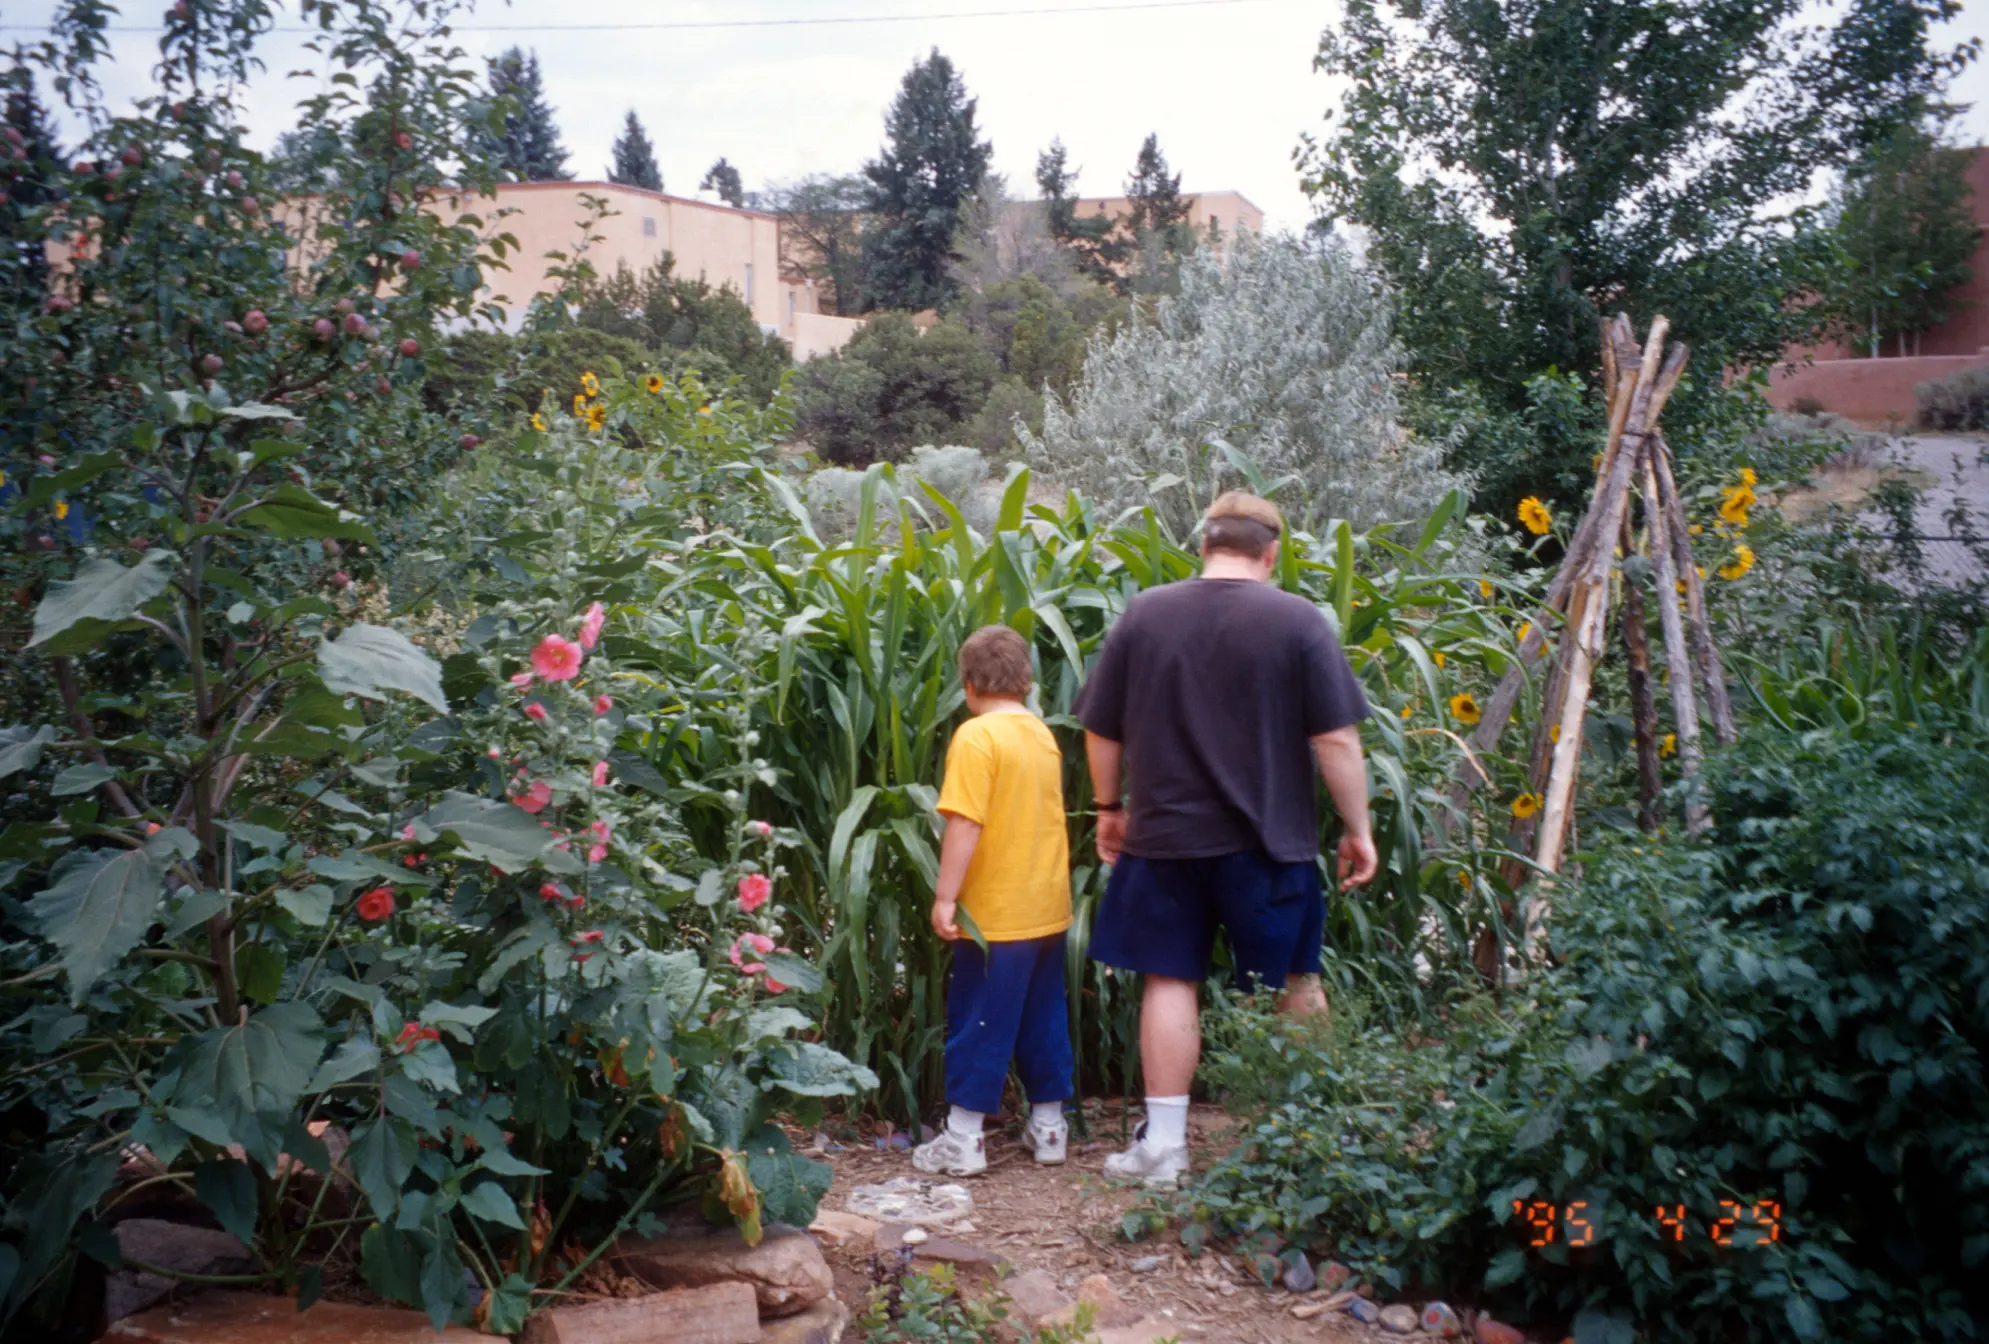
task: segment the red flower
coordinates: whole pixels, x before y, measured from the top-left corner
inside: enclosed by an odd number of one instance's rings
[[[765,955],[774,949],[773,940],[766,935],[754,932],[748,932],[740,936],[731,947],[729,957],[732,963],[748,975],[759,974],[767,969],[763,962],[746,962],[742,955],[742,946],[759,955]]]
[[[609,782],[609,765],[607,761],[603,760],[595,763],[592,773],[592,782],[595,787],[605,787]]]
[[[601,943],[604,938],[604,933],[599,930],[590,930],[580,934],[576,938],[569,940],[572,945],[576,946]]]
[[[763,874],[750,874],[740,880],[738,887],[738,897],[740,909],[745,913],[752,913],[765,904],[771,895],[771,880]]]
[[[565,894],[557,884],[549,882],[542,884],[539,893],[543,900],[549,902],[562,901],[566,899]]]
[[[376,922],[386,919],[395,912],[396,906],[393,890],[388,887],[382,886],[369,890],[361,895],[355,905],[356,912],[361,919],[370,922]]]
[[[609,695],[602,693],[594,697],[592,704],[594,715],[601,716],[607,714],[612,708],[614,702]]]
[[[590,846],[587,852],[587,859],[589,863],[600,863],[608,856],[609,848],[606,844],[597,843]]]
[[[424,1041],[440,1041],[440,1034],[437,1029],[424,1026],[416,1022],[409,1022],[404,1026],[395,1043],[395,1048],[404,1052],[410,1052]]]
[[[594,649],[605,620],[603,605],[597,601],[590,605],[583,617],[579,632],[579,639],[582,646],[589,650]]]
[[[544,705],[539,702],[535,701],[525,705],[523,711],[528,717],[536,721],[543,722],[547,720],[548,715]]]
[[[528,814],[535,814],[543,810],[552,800],[552,792],[548,784],[543,781],[534,781],[525,792],[513,798],[515,805]]]
[[[584,657],[582,646],[555,634],[548,634],[532,651],[531,658],[533,669],[538,676],[548,681],[570,680],[577,675]]]

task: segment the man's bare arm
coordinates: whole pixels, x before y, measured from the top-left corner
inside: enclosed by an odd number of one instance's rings
[[[1087,759],[1093,784],[1094,798],[1103,803],[1123,802],[1123,745],[1088,730],[1085,735]],[[1117,862],[1124,839],[1126,815],[1122,810],[1099,813],[1097,819],[1097,849],[1102,862],[1112,864]]]
[[[1357,725],[1350,725],[1311,738],[1314,754],[1344,826],[1336,868],[1343,891],[1373,879],[1379,863],[1372,837],[1365,764]]]

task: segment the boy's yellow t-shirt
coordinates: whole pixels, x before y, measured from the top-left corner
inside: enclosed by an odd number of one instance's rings
[[[997,712],[974,717],[956,732],[949,748],[939,810],[980,824],[984,828],[962,885],[960,903],[988,941],[1017,941],[1050,936],[1067,929],[1072,921],[1066,814],[1061,790],[1062,755],[1051,732],[1033,713]]]

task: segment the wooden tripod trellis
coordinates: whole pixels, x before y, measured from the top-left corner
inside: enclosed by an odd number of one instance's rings
[[[1573,803],[1590,690],[1604,650],[1612,595],[1616,596],[1629,676],[1640,786],[1640,823],[1646,831],[1657,829],[1662,785],[1656,703],[1647,644],[1645,596],[1638,581],[1618,570],[1617,556],[1647,555],[1659,612],[1677,751],[1687,781],[1697,779],[1702,759],[1699,687],[1716,740],[1728,744],[1735,736],[1731,705],[1706,611],[1703,586],[1659,418],[1690,356],[1683,341],[1666,345],[1668,318],[1657,316],[1641,349],[1626,314],[1602,322],[1603,386],[1609,411],[1608,432],[1591,503],[1567,547],[1564,560],[1521,643],[1519,662],[1505,673],[1470,740],[1475,752],[1490,751],[1505,730],[1536,662],[1554,645],[1530,756],[1529,785],[1541,804],[1537,816],[1515,822],[1512,849],[1531,853],[1538,875],[1527,916],[1526,948],[1539,949],[1550,902],[1550,876],[1559,872],[1573,826]],[[1687,833],[1700,834],[1711,822],[1704,800],[1687,793]],[[1468,794],[1468,776],[1462,773],[1452,795],[1460,816]],[[1514,887],[1526,878],[1526,865],[1510,862],[1505,876]],[[1642,534],[1632,527],[1632,494],[1642,506]],[[1482,776],[1473,760],[1464,769]]]

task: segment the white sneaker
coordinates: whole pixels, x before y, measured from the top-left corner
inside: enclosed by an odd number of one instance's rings
[[[1060,1120],[1053,1124],[1041,1124],[1033,1120],[1026,1123],[1021,1140],[1022,1144],[1034,1154],[1034,1159],[1038,1164],[1049,1165],[1063,1164],[1066,1160],[1069,1129],[1067,1122]]]
[[[917,1147],[913,1153],[913,1164],[919,1170],[931,1174],[963,1177],[981,1174],[987,1169],[983,1136],[959,1134],[944,1126],[933,1139]]]
[[[1173,1190],[1189,1167],[1189,1154],[1186,1144],[1169,1148],[1151,1147],[1146,1141],[1147,1127],[1143,1122],[1137,1131],[1135,1143],[1125,1151],[1108,1156],[1103,1165],[1105,1175],[1116,1178],[1141,1181],[1148,1188],[1158,1190]]]

